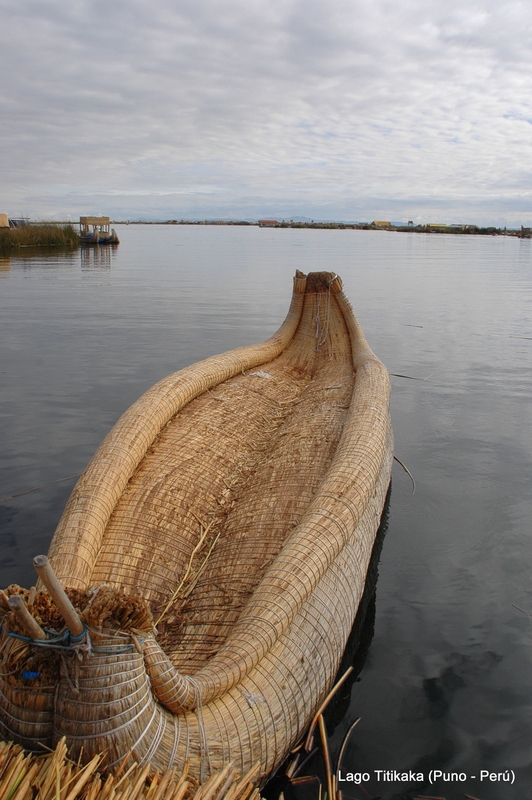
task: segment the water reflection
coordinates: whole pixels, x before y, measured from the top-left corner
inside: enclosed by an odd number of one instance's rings
[[[81,247],[80,251],[81,257],[81,266],[82,270],[87,269],[110,269],[112,264],[113,258],[119,245],[106,245],[102,246]]]
[[[45,268],[57,270],[60,267],[77,265],[79,262],[79,249],[52,247],[45,248],[41,247],[25,247],[18,250],[10,256],[12,269],[36,270]]]
[[[80,266],[82,270],[110,270],[119,245],[107,245],[105,246],[81,247],[79,249],[30,247],[25,248],[7,256],[0,256],[0,273],[12,270],[55,270],[67,267]]]

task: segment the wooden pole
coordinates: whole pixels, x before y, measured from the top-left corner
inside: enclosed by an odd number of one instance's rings
[[[85,628],[75,609],[58,580],[46,555],[39,555],[33,559],[34,566],[44,584],[66,622],[68,628],[73,636],[79,636],[84,632]]]
[[[20,595],[11,595],[8,600],[8,604],[11,610],[13,610],[21,626],[27,635],[33,639],[37,639],[41,640],[46,638],[46,635],[29,611],[23,599]]]

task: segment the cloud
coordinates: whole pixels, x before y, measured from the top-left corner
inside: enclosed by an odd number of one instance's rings
[[[263,212],[351,218],[370,217],[378,210],[399,209],[408,217],[437,205],[452,222],[465,213],[479,219],[496,213],[513,220],[532,216],[530,168],[532,161],[532,16],[526,3],[404,1],[364,3],[359,0],[228,0],[120,1],[108,4],[95,0],[18,0],[3,0],[0,45],[2,130],[0,203],[11,213],[79,213],[105,201],[110,214],[158,214],[168,218],[190,214],[260,216]]]

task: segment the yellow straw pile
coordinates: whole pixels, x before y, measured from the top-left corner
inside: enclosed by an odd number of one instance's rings
[[[66,758],[67,749],[64,737],[58,743],[55,750],[43,756],[28,754],[18,745],[11,742],[0,741],[0,800],[89,800],[260,800],[259,790],[253,784],[259,770],[258,764],[241,778],[231,765],[211,775],[207,782],[201,785],[188,773],[188,763],[180,774],[177,770],[169,770],[161,774],[157,771],[149,778],[152,769],[150,763],[142,768],[135,763],[125,771],[121,768],[104,778],[98,771],[103,755],[96,755],[84,767]]]

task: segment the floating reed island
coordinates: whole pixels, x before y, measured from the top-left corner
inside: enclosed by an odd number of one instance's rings
[[[10,252],[27,247],[63,247],[72,249],[79,248],[79,235],[72,225],[44,224],[28,224],[13,228],[0,228],[0,252]]]
[[[230,764],[242,776],[256,766],[253,781],[261,786],[300,739],[331,688],[364,588],[367,570],[390,479],[393,451],[387,371],[368,346],[337,275],[329,273],[296,274],[290,311],[280,329],[267,342],[237,349],[187,367],[156,384],[123,415],[101,445],[75,487],[47,553],[33,560],[40,579],[29,591],[13,585],[0,594],[1,615],[0,735],[38,753],[64,738],[70,757],[84,764],[101,755],[101,767],[111,774],[127,759],[153,771],[182,770],[201,783]]]

